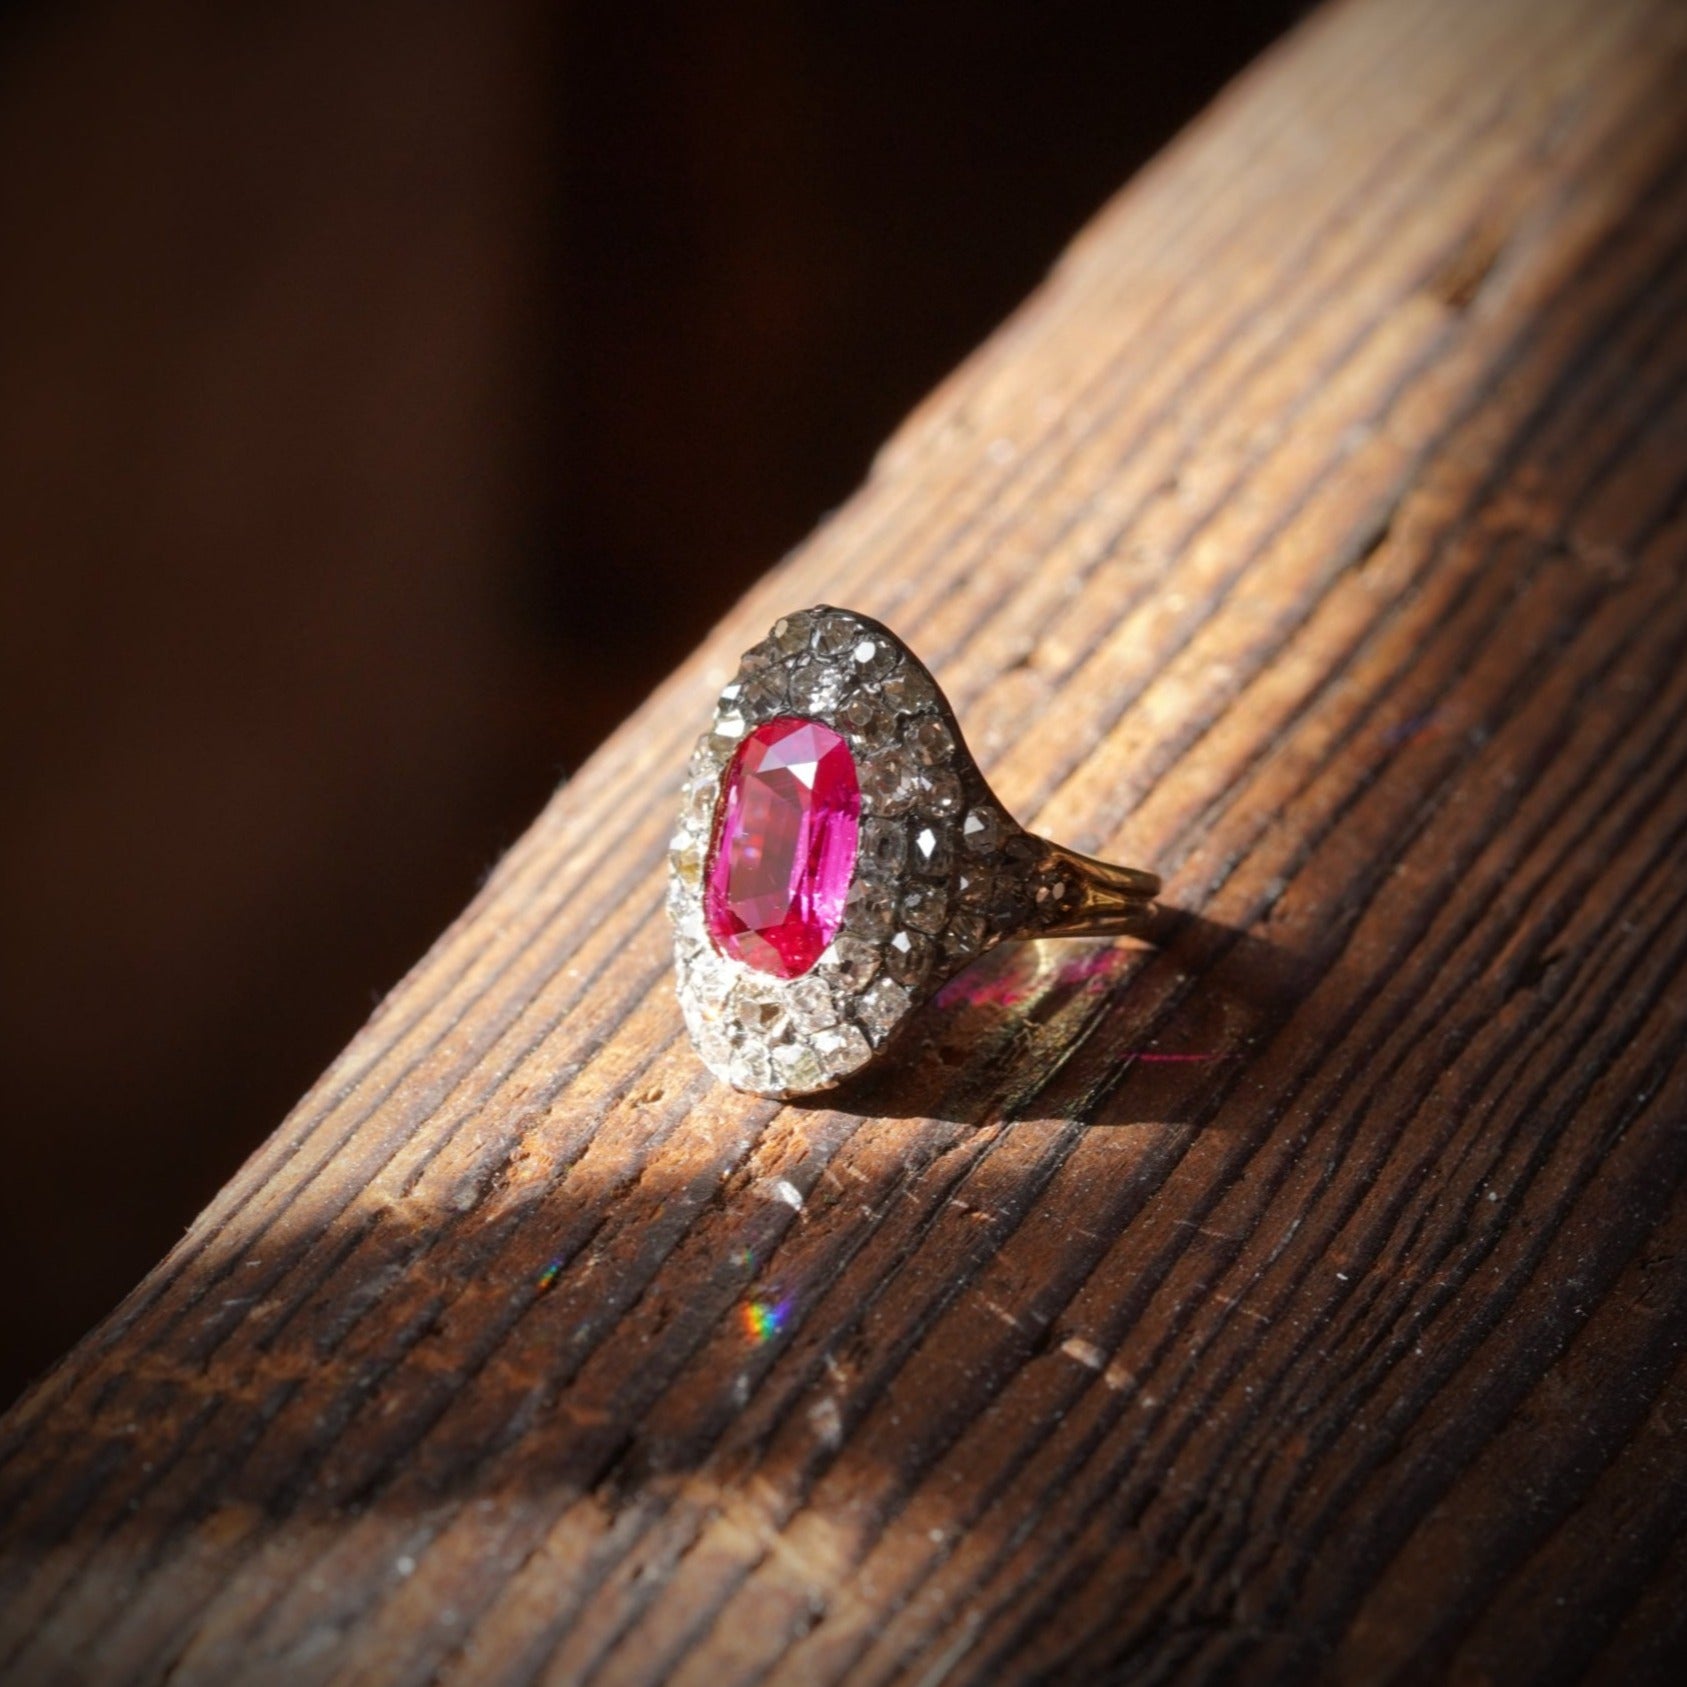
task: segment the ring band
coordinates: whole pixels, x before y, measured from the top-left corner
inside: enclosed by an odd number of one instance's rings
[[[783,617],[745,656],[692,756],[670,852],[668,906],[674,929],[677,993],[691,1039],[709,1070],[743,1092],[788,1098],[828,1089],[864,1066],[942,984],[998,942],[1039,937],[1116,936],[1143,931],[1161,885],[1155,874],[1092,859],[1030,833],[1006,812],[966,748],[955,714],[926,667],[892,632],[864,615],[824,606]]]

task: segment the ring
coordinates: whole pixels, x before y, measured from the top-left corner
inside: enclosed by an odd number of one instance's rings
[[[741,1091],[785,1099],[828,1089],[863,1067],[950,978],[998,942],[1025,938],[1122,935],[1144,928],[1161,885],[1155,874],[1093,860],[1034,835],[1014,821],[979,772],[948,703],[929,671],[892,632],[863,614],[822,606],[783,617],[742,659],[691,759],[669,857],[668,907],[674,930],[678,998],[691,1039],[710,1072]]]

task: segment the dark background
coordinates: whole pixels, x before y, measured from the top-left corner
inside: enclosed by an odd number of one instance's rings
[[[0,685],[6,807],[0,868],[5,1040],[0,1068],[0,1405],[115,1303],[330,1059],[548,795],[747,584],[849,491],[896,420],[1027,292],[1083,219],[1300,10],[1289,0],[1211,4],[665,0],[539,6],[528,0],[117,0],[0,11]]]

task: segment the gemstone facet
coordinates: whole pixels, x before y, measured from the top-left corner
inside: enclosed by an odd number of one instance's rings
[[[846,739],[817,721],[787,716],[768,721],[752,729],[738,746],[725,777],[705,876],[704,909],[707,928],[717,950],[760,972],[791,979],[809,971],[840,930],[856,860],[861,798],[857,768]]]

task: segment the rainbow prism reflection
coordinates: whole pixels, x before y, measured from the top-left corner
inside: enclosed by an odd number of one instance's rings
[[[778,1337],[787,1323],[792,1303],[787,1298],[774,1303],[755,1301],[745,1303],[741,1315],[744,1331],[748,1338],[757,1345],[765,1345]]]

